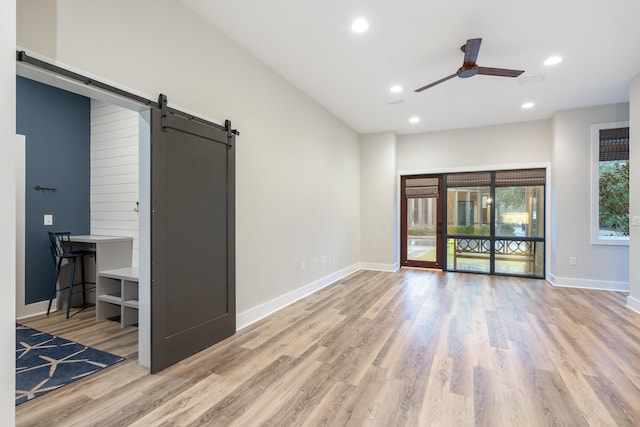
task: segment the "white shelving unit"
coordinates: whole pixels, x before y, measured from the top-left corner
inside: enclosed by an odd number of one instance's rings
[[[121,327],[132,325],[138,323],[138,269],[134,267],[125,267],[98,272],[96,291],[96,320],[102,320],[120,315]]]

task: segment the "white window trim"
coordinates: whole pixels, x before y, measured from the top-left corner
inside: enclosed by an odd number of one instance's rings
[[[620,122],[614,122],[597,124],[591,125],[591,243],[594,245],[602,245],[625,246],[629,246],[629,236],[618,236],[604,237],[599,235],[599,160],[600,130],[605,129],[629,127],[629,121],[622,121]]]

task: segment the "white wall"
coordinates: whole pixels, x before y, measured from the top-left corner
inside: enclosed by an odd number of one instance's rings
[[[139,230],[137,209],[139,180],[139,116],[138,112],[100,101],[91,99],[91,146],[90,150],[91,168],[90,203],[91,219],[90,224],[91,234],[114,236],[133,236],[132,266],[138,267]]]
[[[15,86],[16,1],[8,1],[3,3],[0,15],[0,100],[0,175],[0,201],[0,234],[3,238],[3,243],[0,247],[0,282],[3,286],[0,311],[0,425],[7,426],[14,425],[15,415],[15,313],[16,245],[15,158],[15,119],[15,109],[16,103]]]
[[[245,324],[275,308],[270,302],[285,303],[300,296],[298,289],[310,290],[355,269],[358,261],[359,217],[359,138],[355,132],[222,34],[176,2],[167,0],[117,1],[104,2],[80,0],[57,2],[56,14],[40,28],[37,24],[44,19],[36,7],[24,9],[31,16],[21,17],[17,43],[27,50],[54,57],[58,62],[116,84],[155,97],[160,93],[167,94],[171,106],[182,108],[220,123],[228,117],[242,134],[237,139],[236,216],[237,309]],[[44,43],[43,38],[52,36],[52,27],[56,43]]]
[[[551,207],[553,228],[551,246],[554,256],[550,270],[550,281],[556,285],[608,289],[628,290],[629,274],[629,249],[625,246],[592,245],[590,240],[591,218],[591,124],[624,121],[629,120],[629,104],[616,104],[604,106],[563,111],[556,113],[553,118],[552,183]],[[569,265],[569,257],[577,257],[577,265],[573,266]]]
[[[398,183],[396,153],[396,135],[392,132],[385,132],[372,134],[362,135],[360,141],[360,205],[361,213],[360,236],[360,259],[363,268],[391,271],[399,269],[398,232]]]
[[[527,164],[549,162],[551,158],[551,125],[549,120],[541,120],[501,125],[459,129],[454,130],[398,136],[398,169],[401,174],[484,170],[504,168],[505,165],[516,167]]]
[[[630,133],[630,215],[635,216],[640,215],[640,167],[636,166],[640,164],[640,73],[631,80],[630,91],[630,109],[629,113]],[[640,313],[640,263],[636,262],[630,262],[629,285],[630,294],[627,299],[627,305]],[[632,260],[640,260],[640,227],[634,226],[630,226],[630,235],[629,258]]]

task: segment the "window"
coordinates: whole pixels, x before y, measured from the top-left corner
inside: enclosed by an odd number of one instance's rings
[[[591,236],[592,244],[628,245],[629,237],[629,131],[628,122],[597,124],[592,126],[592,199]]]

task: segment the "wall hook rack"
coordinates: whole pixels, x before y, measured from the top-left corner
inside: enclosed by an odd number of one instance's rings
[[[33,188],[37,191],[49,192],[53,192],[53,193],[57,191],[57,188],[46,187],[42,187],[38,185],[39,186],[37,186]]]

